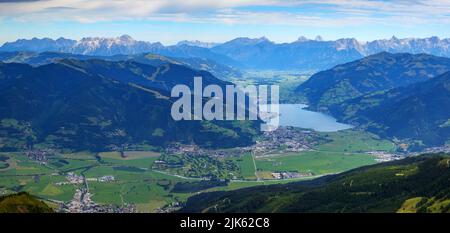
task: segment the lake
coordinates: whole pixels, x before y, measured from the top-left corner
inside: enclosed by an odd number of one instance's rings
[[[280,104],[280,126],[289,126],[305,128],[312,129],[316,131],[323,132],[332,132],[352,128],[352,126],[350,125],[337,122],[336,119],[331,116],[327,115],[323,113],[306,110],[307,105],[301,104]]]

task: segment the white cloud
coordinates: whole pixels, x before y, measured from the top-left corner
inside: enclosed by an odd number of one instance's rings
[[[6,17],[22,21],[34,21],[39,20],[46,21],[73,20],[85,23],[102,21],[136,19],[159,20],[179,22],[208,22],[228,24],[280,24],[289,25],[293,24],[326,26],[331,25],[347,25],[369,23],[397,23],[401,24],[428,23],[446,24],[450,22],[450,0],[401,0],[395,1],[381,0],[377,1],[371,0],[322,0],[318,1],[308,0],[137,0],[133,1],[117,0],[42,0],[40,1],[14,2],[0,3],[0,17]],[[301,11],[286,11],[281,12],[268,9],[260,11],[239,8],[247,6],[288,6],[294,8],[311,10],[311,12]]]

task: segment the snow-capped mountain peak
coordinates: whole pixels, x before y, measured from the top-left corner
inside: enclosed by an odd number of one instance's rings
[[[205,48],[211,48],[220,44],[220,43],[209,42],[205,42],[197,40],[192,41],[184,40],[177,43],[178,47],[179,46],[183,45],[194,46]]]
[[[138,41],[134,39],[128,35],[121,35],[123,36],[113,38],[93,37],[87,37],[80,40],[71,48],[69,52],[81,54],[100,55],[130,54],[145,52],[153,50],[153,48],[163,46],[159,43],[153,43],[142,41]]]

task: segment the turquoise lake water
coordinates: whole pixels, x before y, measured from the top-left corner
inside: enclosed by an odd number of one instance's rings
[[[279,126],[291,126],[312,129],[316,131],[323,132],[332,132],[352,128],[352,126],[350,125],[337,122],[336,119],[331,116],[327,115],[323,113],[306,110],[307,105],[301,104],[280,104],[280,119]]]

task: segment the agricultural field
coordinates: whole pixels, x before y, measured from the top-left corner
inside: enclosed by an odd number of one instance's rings
[[[255,174],[255,170],[252,156],[250,153],[246,153],[240,157],[235,158],[231,158],[230,160],[237,164],[239,168],[240,173],[240,177],[245,180],[255,180],[256,178]]]
[[[395,145],[391,142],[380,139],[373,135],[363,132],[351,130],[329,133],[320,133],[325,139],[315,146],[313,150],[297,152],[276,152],[262,155],[247,153],[236,156],[215,157],[207,156],[169,155],[165,153],[146,151],[104,152],[98,153],[89,152],[63,153],[54,153],[48,156],[44,162],[31,159],[23,152],[6,152],[0,153],[0,194],[4,194],[25,191],[37,196],[54,206],[62,202],[68,202],[72,200],[76,189],[87,188],[92,195],[92,199],[95,203],[104,204],[114,204],[118,206],[131,203],[135,205],[137,210],[141,212],[154,212],[165,206],[186,201],[188,197],[199,192],[220,191],[225,191],[254,186],[284,183],[306,179],[310,179],[328,174],[342,172],[353,168],[376,163],[374,156],[365,152],[372,151],[395,151]],[[280,171],[310,173],[311,175],[298,178],[286,179],[274,179],[271,173]],[[69,173],[85,177],[85,183],[69,183],[67,177]],[[107,182],[101,181],[100,177],[111,177],[115,178]]]
[[[377,151],[394,152],[396,148],[395,144],[387,140],[383,140],[372,134],[363,131],[353,130],[343,130],[335,132],[318,133],[326,139],[326,141],[318,145],[311,151],[284,153],[277,153],[261,156],[256,156],[255,160],[258,173],[260,178],[265,179],[269,179],[273,178],[271,174],[273,172],[286,171],[304,173],[311,173],[314,175],[321,175],[338,173],[359,167],[376,163],[376,157],[366,152]]]
[[[352,130],[344,130],[335,132],[319,133],[329,139],[329,142],[321,144],[315,149],[322,151],[334,152],[357,153],[371,151],[383,151],[392,152],[396,150],[396,146],[393,142],[383,139],[381,139],[377,136],[368,132],[357,130],[350,129]]]
[[[256,165],[259,173],[264,174],[265,171],[273,172],[280,171],[303,172],[303,173],[310,172],[316,175],[331,174],[340,172],[354,168],[375,163],[374,157],[366,154],[345,154],[336,152],[307,151],[309,152],[291,153],[267,156],[256,159]]]
[[[184,181],[184,179],[150,170],[152,163],[160,156],[156,152],[128,152],[128,157],[122,158],[113,152],[95,154],[86,152],[75,154],[61,154],[50,157],[46,164],[31,160],[22,153],[1,153],[2,158],[7,157],[11,165],[7,168],[0,169],[0,192],[4,194],[13,192],[26,191],[43,199],[51,202],[58,201],[68,202],[72,199],[76,189],[81,188],[85,184],[71,184],[57,185],[67,181],[66,176],[68,172],[85,176],[88,184],[89,192],[93,194],[92,201],[102,204],[112,204],[121,205],[125,203],[131,203],[136,204],[138,210],[144,212],[153,212],[158,208],[176,201],[184,201],[189,195],[183,194],[170,193],[170,189],[178,182]],[[114,176],[115,180],[111,182],[101,182],[94,179],[103,176]]]

